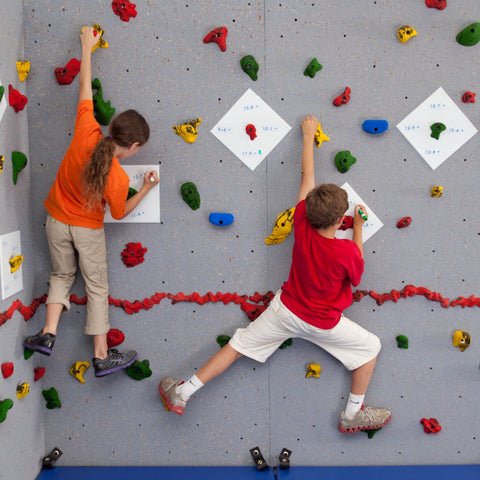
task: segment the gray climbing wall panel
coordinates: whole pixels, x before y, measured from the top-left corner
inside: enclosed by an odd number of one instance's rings
[[[105,95],[119,111],[133,107],[144,113],[153,128],[150,142],[128,163],[161,165],[161,224],[107,225],[111,297],[132,301],[151,297],[154,293],[233,292],[250,295],[280,288],[288,274],[292,239],[268,248],[264,242],[278,213],[295,204],[299,182],[301,139],[299,123],[306,114],[316,114],[330,140],[316,151],[317,180],[342,184],[347,180],[385,225],[365,246],[366,269],[360,289],[382,293],[411,284],[425,287],[451,299],[480,293],[477,254],[479,237],[478,134],[437,169],[433,171],[394,126],[441,85],[473,123],[478,126],[478,105],[460,102],[464,90],[478,91],[478,46],[463,47],[454,42],[457,32],[480,17],[480,6],[476,0],[451,1],[444,12],[427,8],[422,0],[404,2],[382,1],[157,1],[137,2],[138,16],[126,23],[114,15],[107,0],[24,1],[26,57],[33,63],[27,86],[33,201],[33,225],[38,242],[36,295],[46,292],[49,269],[42,204],[73,131],[78,81],[67,87],[58,86],[52,71],[80,53],[78,33],[82,26],[99,22],[111,47],[93,54],[94,75],[101,79]],[[379,306],[367,295],[345,314],[379,335],[384,346],[366,400],[393,410],[393,422],[370,440],[363,433],[344,437],[335,428],[349,389],[349,375],[342,366],[312,345],[298,340],[262,365],[244,358],[195,396],[182,418],[164,411],[157,392],[158,380],[167,373],[186,378],[218,349],[215,338],[249,322],[245,314],[234,303],[171,303],[167,298],[150,310],[129,316],[121,308],[111,307],[112,324],[126,334],[126,345],[137,348],[140,359],[149,358],[153,376],[138,383],[123,374],[96,380],[90,369],[82,386],[67,373],[73,362],[91,357],[91,342],[82,335],[85,306],[75,306],[63,318],[54,355],[44,361],[48,374],[42,384],[58,387],[63,409],[45,412],[46,444],[61,447],[67,465],[241,465],[250,462],[249,448],[258,445],[272,464],[283,446],[293,450],[292,462],[299,465],[348,465],[458,463],[478,463],[479,424],[475,417],[479,381],[478,356],[478,308],[444,307],[419,295]],[[248,87],[262,97],[293,129],[253,173],[209,132]],[[119,256],[127,242],[140,242],[149,249],[144,263],[127,271]],[[182,201],[178,190],[184,181],[195,181],[202,197],[201,208],[194,212]],[[171,126],[201,117],[198,140],[190,146],[174,133]],[[201,41],[212,28],[224,25],[229,29],[226,53]],[[338,173],[332,160],[339,150],[351,150],[358,160],[347,174]],[[362,121],[372,118],[388,119],[391,129],[378,137],[361,131]],[[257,83],[241,71],[239,59],[253,53],[261,67]],[[212,211],[232,212],[236,223],[225,229],[212,227],[207,218]],[[473,345],[463,353],[452,346],[452,332],[459,329],[471,332]],[[425,435],[420,418],[437,417],[444,430],[437,435]],[[413,26],[419,35],[403,45],[395,34],[404,23]],[[324,66],[314,79],[303,76],[303,71],[313,56]],[[336,109],[331,102],[348,85],[352,90],[351,102]],[[306,363],[322,364],[320,379],[304,378]],[[410,337],[410,349],[397,349],[395,338],[399,333]],[[33,332],[44,322],[44,307],[28,324]],[[442,184],[445,193],[439,200],[430,198],[430,187]],[[404,216],[412,216],[412,226],[398,231],[395,223]],[[80,278],[73,291],[84,296]]]

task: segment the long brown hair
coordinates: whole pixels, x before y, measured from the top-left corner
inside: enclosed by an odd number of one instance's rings
[[[148,140],[150,133],[150,129],[144,117],[134,110],[127,110],[116,116],[110,125],[109,134],[98,142],[93,152],[82,173],[83,185],[88,209],[93,209],[101,205],[106,184],[116,145],[127,148],[136,143],[140,146],[144,145]]]

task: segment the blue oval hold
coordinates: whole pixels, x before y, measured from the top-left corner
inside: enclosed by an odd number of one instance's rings
[[[233,215],[229,213],[211,213],[209,216],[209,221],[213,224],[219,226],[227,226],[233,223],[234,219]]]
[[[379,134],[384,132],[388,129],[389,125],[388,126],[388,121],[384,120],[365,120],[362,125],[363,130],[368,133],[373,134]]]

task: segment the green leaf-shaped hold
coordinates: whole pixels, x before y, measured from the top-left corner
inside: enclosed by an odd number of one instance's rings
[[[49,388],[51,389],[46,390],[42,390],[42,394],[44,397],[46,401],[46,408],[51,409],[57,408],[61,408],[61,404],[58,393],[54,387]]]
[[[192,210],[197,210],[200,206],[201,201],[199,193],[195,184],[191,182],[187,182],[182,185],[180,190],[183,200],[189,205]]]
[[[316,58],[313,58],[308,65],[304,72],[304,75],[309,77],[314,78],[317,72],[321,70],[323,68]]]
[[[103,92],[101,83],[99,79],[95,78],[92,82],[92,89],[98,91],[93,96],[94,112],[96,120],[102,125],[106,126],[110,124],[111,119],[115,113],[115,108],[111,106],[111,102],[109,101],[106,102],[103,98]]]
[[[149,377],[152,375],[152,371],[149,366],[149,361],[150,360],[146,359],[141,362],[137,360],[131,365],[125,369],[127,375],[136,380],[141,380]]]
[[[480,41],[480,22],[475,22],[468,26],[458,33],[456,37],[456,41],[460,44],[464,46],[472,46],[476,44]]]
[[[13,404],[13,400],[9,399],[11,398],[7,398],[1,401],[0,402],[0,423],[2,423],[6,418],[8,410],[12,408]]]

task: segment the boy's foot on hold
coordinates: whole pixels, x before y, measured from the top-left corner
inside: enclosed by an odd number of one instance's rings
[[[136,351],[128,351],[124,353],[120,353],[116,348],[109,348],[106,359],[93,358],[93,364],[95,372],[95,376],[98,377],[109,375],[125,368],[133,364],[137,356]]]
[[[45,355],[51,355],[54,345],[56,337],[54,334],[48,333],[43,334],[41,330],[39,333],[33,335],[26,338],[24,342],[24,347],[29,349],[35,351]]]
[[[180,415],[183,415],[187,400],[183,400],[180,395],[176,390],[177,386],[183,383],[172,377],[165,377],[160,381],[158,389],[161,396],[169,410]]]
[[[345,412],[342,412],[338,426],[339,431],[343,433],[349,434],[361,431],[377,429],[387,424],[391,419],[392,415],[391,411],[385,408],[366,407],[364,404],[362,407],[352,419],[347,419],[344,415]]]

